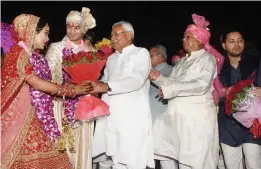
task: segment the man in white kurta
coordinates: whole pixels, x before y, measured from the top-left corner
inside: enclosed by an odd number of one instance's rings
[[[81,51],[88,51],[84,43],[83,38],[84,34],[90,29],[96,26],[96,22],[91,13],[89,8],[83,7],[81,12],[76,11],[72,11],[67,15],[66,20],[67,35],[61,41],[56,43],[52,43],[48,49],[46,56],[46,58],[50,67],[52,75],[52,82],[56,83],[61,84],[65,81],[63,75],[62,65],[63,57],[63,49],[71,49],[74,54],[76,54]],[[88,124],[84,123],[81,125],[73,126],[73,130],[71,134],[66,134],[65,142],[66,150],[68,154],[70,160],[74,167],[78,169],[85,169],[87,165],[91,165],[91,160],[87,160],[86,154],[87,148],[88,149],[86,141],[81,141],[81,137],[85,138],[88,135],[87,128],[93,128],[93,124]],[[53,100],[54,106],[53,111],[54,109],[54,115],[60,131],[63,135],[62,131],[64,127],[62,124],[63,118],[66,116],[64,112],[65,106],[64,108],[65,101],[61,99],[57,100]],[[74,147],[74,151],[70,150],[72,144]],[[70,139],[69,135],[73,135],[73,140]]]
[[[151,72],[150,77],[154,82],[161,87],[161,91],[158,93],[165,99],[169,99],[167,112],[157,119],[155,126],[159,132],[155,134],[155,154],[177,160],[179,164],[179,169],[217,169],[218,145],[218,141],[217,118],[216,107],[214,103],[212,95],[213,87],[212,83],[217,74],[216,63],[214,57],[204,49],[204,44],[195,37],[189,30],[184,33],[183,46],[188,54],[176,64],[169,78],[161,75],[155,71]],[[175,169],[174,163],[170,163],[167,169]]]
[[[149,90],[150,82],[148,77],[151,67],[150,56],[148,51],[144,48],[137,47],[131,43],[134,36],[134,31],[131,25],[127,22],[123,21],[113,25],[112,34],[112,45],[117,51],[109,57],[104,72],[103,82],[94,82],[94,92],[104,92],[101,99],[109,105],[111,115],[105,118],[97,120],[93,143],[93,153],[94,161],[97,161],[102,154],[106,154],[107,160],[100,162],[99,167],[101,169],[105,168],[122,169],[144,169],[148,166],[154,168],[151,128],[151,115],[149,97]]]

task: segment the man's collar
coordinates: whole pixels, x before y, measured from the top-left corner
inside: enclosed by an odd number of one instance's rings
[[[191,54],[191,56],[200,54],[206,51],[204,50],[206,49],[201,49],[197,51],[192,51]]]
[[[197,51],[192,51],[190,55],[189,54],[185,54],[187,55],[185,56],[187,61],[191,60],[191,58],[193,58],[202,54],[205,52],[205,49],[201,49]]]
[[[70,40],[68,36],[66,34],[62,41],[64,41],[66,43],[67,40],[69,40],[72,47],[72,48],[76,48],[80,46],[82,44],[76,44]]]
[[[168,64],[165,62],[164,62],[160,64],[155,67],[155,70],[159,70],[166,65]]]
[[[130,44],[132,45],[126,46],[126,47],[122,49],[122,54],[126,54],[128,53],[135,47],[134,44]],[[116,54],[117,53],[121,54],[120,52],[116,50]]]

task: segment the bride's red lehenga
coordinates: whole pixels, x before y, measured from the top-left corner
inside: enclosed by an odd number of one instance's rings
[[[29,56],[22,47],[16,45],[6,54],[4,64],[1,70],[1,147],[1,168],[6,169],[71,169],[72,167],[66,152],[60,153],[55,147],[55,143],[44,133],[43,126],[37,118],[35,114],[35,110],[31,103],[30,96],[29,86],[26,82],[27,79],[34,75],[33,67],[28,63],[29,59]],[[36,32],[36,28],[39,18],[35,16],[22,14],[16,17],[13,24],[19,34],[19,38],[25,42],[30,48],[32,46]]]

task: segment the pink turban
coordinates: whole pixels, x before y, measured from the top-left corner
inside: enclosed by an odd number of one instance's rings
[[[208,23],[210,22],[205,20],[205,17],[197,15],[198,14],[192,14],[192,17],[194,24],[189,25],[186,30],[185,33],[189,32],[193,34],[193,36],[201,42],[204,46],[205,50],[212,54],[216,61],[217,67],[217,73],[219,74],[221,70],[224,60],[224,56],[219,53],[216,49],[209,44],[209,40],[211,35],[208,28],[206,27],[211,23]],[[219,99],[218,98],[225,95],[225,89],[221,82],[219,80],[218,75],[214,80],[213,84],[215,89],[213,93],[213,98],[214,96],[215,103],[217,103]]]
[[[208,28],[206,27],[211,23],[208,23],[210,22],[205,20],[205,17],[197,15],[198,14],[192,14],[192,17],[194,24],[189,25],[186,30],[185,33],[189,32],[193,34],[193,36],[201,42],[204,46],[205,50],[212,54],[214,57],[216,61],[217,65],[217,70],[218,74],[219,74],[223,64],[224,60],[224,56],[222,55],[214,48],[209,44],[209,40],[211,35]]]
[[[209,24],[209,22],[205,20],[205,18],[196,14],[192,14],[192,17],[194,24],[189,25],[186,30],[185,33],[189,32],[193,34],[195,38],[199,40],[199,41],[205,45],[209,43],[209,39],[211,35],[208,28],[207,27]]]

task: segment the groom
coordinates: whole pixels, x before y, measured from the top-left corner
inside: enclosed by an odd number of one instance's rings
[[[52,82],[60,84],[71,79],[68,76],[62,69],[62,64],[63,58],[72,55],[72,53],[76,54],[81,51],[88,51],[84,43],[83,38],[87,31],[95,27],[96,26],[96,22],[94,18],[90,12],[90,9],[83,7],[81,12],[76,11],[72,11],[67,15],[66,20],[66,27],[67,33],[65,37],[59,42],[51,44],[47,52],[46,57],[52,73]],[[59,144],[59,149],[66,149],[70,159],[75,168],[85,169],[87,165],[87,158],[85,153],[88,149],[87,144],[83,144],[81,137],[87,137],[88,132],[86,130],[89,128],[93,128],[93,124],[89,125],[90,124],[83,123],[80,125],[76,123],[74,117],[75,105],[79,99],[57,99],[53,101],[54,105],[54,115],[59,127],[59,129],[62,135]]]

